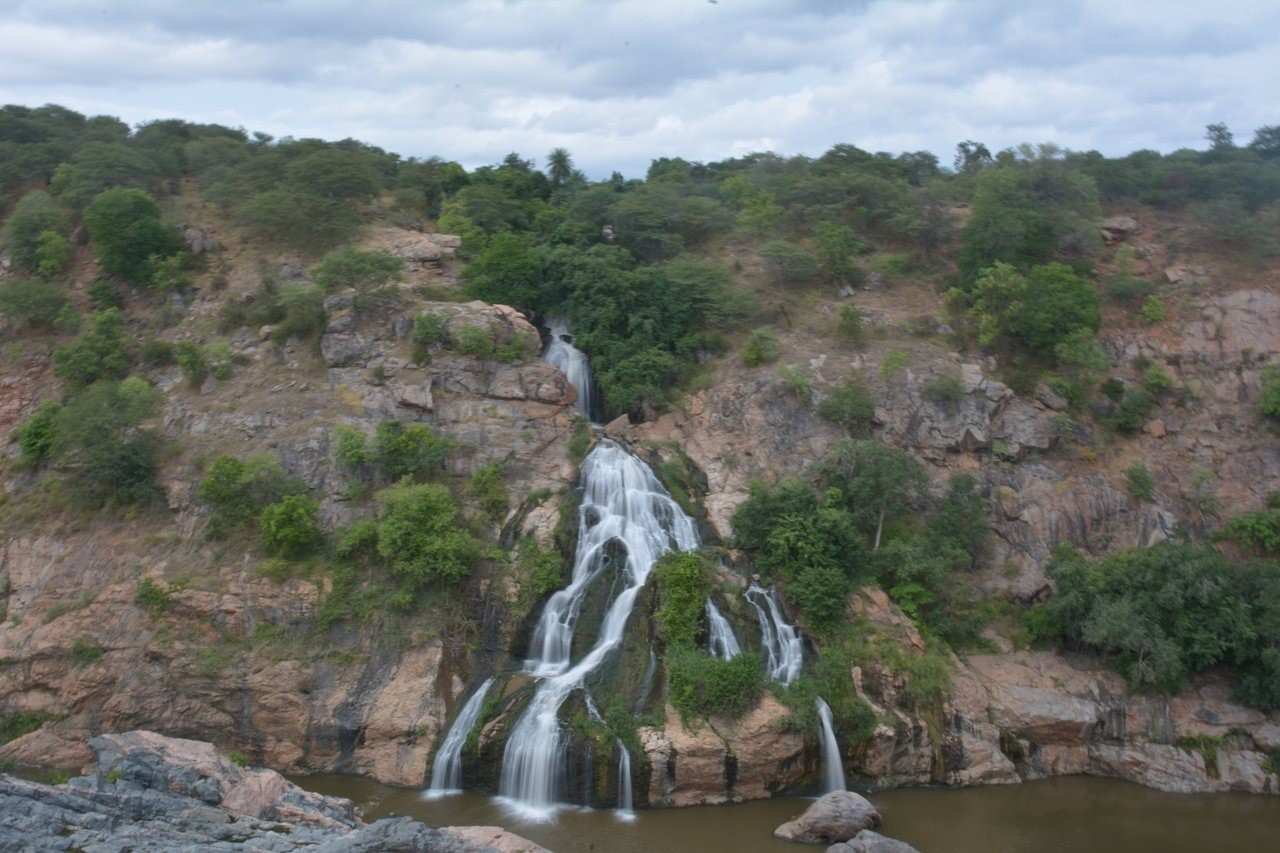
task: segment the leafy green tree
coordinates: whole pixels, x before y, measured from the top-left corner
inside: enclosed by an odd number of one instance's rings
[[[571,156],[567,149],[558,146],[549,153],[547,161],[548,176],[553,188],[559,188],[565,185],[573,176],[573,164]]]
[[[56,435],[57,422],[61,412],[61,405],[51,401],[46,401],[39,406],[33,414],[24,421],[18,431],[18,441],[21,457],[24,462],[34,465],[45,461],[52,452]]]
[[[854,259],[867,248],[857,237],[853,230],[842,224],[831,222],[821,222],[814,229],[817,256],[821,271],[830,282],[838,284],[859,284],[863,276]]]
[[[36,190],[24,195],[18,202],[6,221],[0,237],[16,269],[29,273],[37,273],[40,261],[39,253],[42,235],[49,231],[61,235],[67,228],[67,215],[46,191]]]
[[[842,427],[850,436],[864,437],[869,435],[874,424],[875,406],[874,399],[867,386],[856,378],[850,378],[838,386],[818,404],[818,412],[820,416]]]
[[[528,236],[512,233],[501,233],[495,235],[467,267],[464,274],[469,295],[487,302],[505,304],[527,310],[538,310],[549,308],[543,297],[544,277],[541,256]]]
[[[1152,500],[1154,495],[1154,480],[1148,468],[1140,462],[1136,462],[1125,470],[1126,486],[1131,496],[1137,500],[1146,502]]]
[[[468,576],[484,553],[483,547],[460,523],[457,506],[446,488],[432,484],[396,486],[378,493],[377,498],[382,508],[378,528],[377,551],[411,591],[433,583],[452,584]]]
[[[738,226],[749,233],[758,237],[764,237],[777,231],[785,213],[783,209],[769,193],[755,193],[746,200],[737,218]]]
[[[741,357],[744,365],[748,367],[755,367],[775,362],[779,356],[779,345],[776,335],[769,329],[754,329],[750,334],[743,348]]]
[[[659,628],[669,647],[680,646],[694,647],[703,628],[702,624],[705,602],[711,591],[707,562],[705,556],[695,552],[669,552],[660,559],[654,568],[661,603],[656,615]]]
[[[294,188],[276,188],[254,194],[236,208],[235,217],[238,223],[256,236],[268,242],[279,243],[289,248],[310,252],[324,250],[348,241],[355,236],[361,221],[358,213],[342,199],[332,198]]]
[[[318,516],[319,508],[315,500],[304,495],[287,495],[276,502],[268,505],[262,509],[258,523],[263,546],[267,553],[289,559],[302,557],[315,550],[323,540],[323,533]]]
[[[1249,147],[1265,160],[1272,160],[1280,157],[1280,125],[1270,125],[1257,128],[1255,135]]]
[[[370,199],[378,193],[381,187],[381,179],[369,157],[360,152],[328,147],[301,157],[290,163],[286,169],[287,180],[292,186],[324,199],[336,201],[358,201]]]
[[[107,381],[97,382],[69,400],[60,411],[53,433],[52,457],[70,474],[76,499],[91,506],[146,503],[157,496],[158,440],[152,432],[139,428],[139,424],[152,413],[159,395],[148,383],[136,376],[119,383]]]
[[[449,440],[434,433],[429,427],[419,424],[404,424],[398,421],[383,421],[376,429],[372,444],[373,457],[382,475],[388,480],[394,481],[406,477],[422,479],[436,475],[442,470],[452,444]]]
[[[838,444],[819,465],[820,479],[825,486],[836,490],[860,529],[871,537],[873,550],[879,550],[886,521],[892,521],[924,504],[927,491],[927,478],[919,463],[907,453],[872,440],[847,440]]]
[[[814,256],[800,246],[784,240],[776,239],[766,242],[760,249],[760,255],[764,259],[776,282],[782,284],[798,284],[811,281],[818,273],[818,263]]]
[[[17,279],[0,284],[0,313],[17,325],[36,329],[49,330],[55,328],[69,307],[69,303],[60,289],[52,284],[38,279]]]
[[[342,288],[373,289],[399,280],[404,268],[403,260],[386,252],[363,250],[352,247],[347,247],[327,254],[311,271],[312,280],[322,288],[330,291]]]
[[[250,456],[246,458],[219,456],[209,465],[198,489],[198,496],[211,508],[210,536],[223,537],[255,520],[265,507],[279,502],[287,496],[300,494],[305,486],[286,474],[276,459],[265,456]]]
[[[159,208],[152,197],[141,190],[130,188],[113,188],[98,195],[85,211],[84,220],[94,241],[103,270],[139,284],[149,284],[154,270],[154,259],[167,257],[178,252],[182,244],[176,230],[161,221]]]
[[[125,343],[123,316],[119,310],[113,308],[91,314],[88,327],[74,342],[54,350],[54,368],[57,375],[73,385],[88,385],[100,379],[110,379],[123,377],[132,363]]]
[[[91,142],[78,149],[70,160],[58,167],[51,183],[52,192],[73,209],[80,210],[105,191],[119,187],[145,188],[154,182],[158,174],[156,165],[146,152],[138,148],[118,143]]]
[[[1092,285],[1063,264],[1053,263],[1035,267],[1025,276],[1009,264],[998,262],[981,274],[973,288],[970,315],[977,324],[979,343],[990,345],[1002,342],[1021,344],[1036,353],[1053,353],[1056,347],[1082,330],[1091,334],[1101,325],[1097,294]]]
[[[54,278],[61,274],[69,264],[73,256],[73,251],[71,245],[63,235],[53,230],[45,230],[40,233],[36,255],[36,272],[42,279],[49,280]]]

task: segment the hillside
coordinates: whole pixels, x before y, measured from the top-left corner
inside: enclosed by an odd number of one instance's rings
[[[1280,152],[1262,145],[1110,158],[1043,147],[996,153],[965,142],[951,170],[923,151],[893,156],[839,144],[818,159],[761,154],[708,164],[655,160],[645,180],[588,181],[559,150],[543,172],[519,157],[469,172],[453,162],[408,160],[359,143],[269,138],[169,120],[134,128],[52,107],[0,109],[0,435],[0,761],[65,768],[87,763],[89,736],[140,729],[207,741],[283,772],[338,771],[424,787],[446,731],[478,684],[495,678],[462,754],[465,785],[498,791],[511,733],[536,693],[540,615],[571,578],[580,535],[603,517],[581,488],[588,452],[618,443],[654,472],[681,511],[646,497],[664,530],[687,512],[703,547],[658,559],[609,658],[558,710],[565,757],[556,798],[615,806],[625,765],[638,806],[713,804],[814,788],[823,763],[815,698],[830,702],[843,769],[876,785],[1002,783],[1075,772],[1114,776],[1169,790],[1280,791],[1280,360]],[[589,655],[628,579],[603,569],[574,612],[565,662]],[[778,623],[799,628],[805,666],[796,678],[771,677],[756,581],[777,591]],[[541,359],[552,319],[565,322],[594,375],[589,426],[567,375]],[[708,653],[713,607],[743,648],[730,660]],[[612,569],[621,540],[608,540],[598,565]]]

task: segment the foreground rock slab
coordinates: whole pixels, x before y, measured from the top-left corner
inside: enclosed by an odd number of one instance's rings
[[[917,849],[906,843],[880,834],[870,830],[864,830],[850,841],[839,843],[828,847],[826,853],[921,853]]]
[[[319,853],[371,853],[385,851],[449,853],[545,853],[544,848],[496,827],[453,827],[436,829],[408,818],[387,818],[365,825],[349,800],[309,793],[270,770],[241,768],[206,743],[141,731],[96,737],[89,743],[97,758],[96,772],[57,786],[35,783],[0,774],[0,850],[79,850],[88,853],[124,853],[128,851],[315,851]]]
[[[775,837],[797,842],[830,844],[851,840],[864,830],[877,829],[881,824],[881,816],[872,803],[860,795],[849,791],[833,791],[822,796],[797,817],[779,826],[774,832]]]

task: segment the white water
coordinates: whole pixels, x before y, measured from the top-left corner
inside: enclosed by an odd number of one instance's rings
[[[433,763],[430,788],[423,794],[429,798],[436,798],[461,793],[462,772],[461,751],[482,710],[484,699],[493,681],[493,677],[487,678],[465,703],[438,750]]]
[[[821,752],[823,767],[824,793],[846,789],[846,782],[838,745],[834,732],[830,707],[821,697],[815,699],[820,722]]]
[[[618,773],[619,779],[618,802],[618,810],[619,816],[628,819],[634,818],[631,771],[631,760],[630,753],[619,738],[617,745],[619,752],[619,762]]]
[[[741,653],[741,649],[730,625],[715,605],[711,598],[707,598],[705,606],[705,610],[709,625],[709,646],[708,650],[713,656],[726,661],[734,658]]]
[[[587,419],[591,420],[592,396],[592,381],[588,357],[570,342],[572,337],[565,321],[560,319],[549,319],[548,324],[550,340],[543,356],[544,360],[562,371],[577,391],[576,407],[581,415]]]
[[[622,643],[625,627],[637,596],[657,559],[669,549],[690,550],[699,545],[695,524],[667,494],[649,467],[615,443],[604,439],[593,450],[583,465],[583,497],[579,512],[579,533],[571,583],[548,600],[536,629],[525,671],[542,679],[506,742],[499,794],[513,802],[526,817],[546,819],[553,812],[562,783],[565,754],[558,711],[566,700]],[[594,646],[578,663],[569,664],[574,627],[591,580],[605,570],[617,570],[626,584],[607,610]]]
[[[785,621],[773,590],[767,591],[753,583],[746,592],[746,598],[756,611],[762,634],[761,644],[765,654],[765,661],[770,678],[788,686],[799,676],[803,662],[803,643],[797,630]],[[762,607],[756,598],[762,599],[766,605]]]

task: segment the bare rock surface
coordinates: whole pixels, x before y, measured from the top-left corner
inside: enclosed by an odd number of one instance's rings
[[[917,849],[906,843],[880,834],[869,829],[862,831],[851,840],[835,844],[828,847],[826,853],[920,853]]]
[[[864,830],[879,828],[881,821],[880,814],[870,802],[860,795],[849,791],[833,791],[822,796],[797,817],[779,826],[774,832],[774,836],[791,841],[805,843],[830,843],[849,841]]]
[[[188,850],[239,851],[243,850],[312,851],[319,853],[378,853],[385,851],[456,853],[541,853],[544,849],[497,827],[451,827],[439,830],[407,818],[387,818],[365,825],[349,800],[306,792],[269,769],[240,767],[207,743],[161,736],[151,732],[139,731],[95,737],[90,745],[98,757],[95,772],[55,787],[0,775],[0,850],[80,850],[92,853]]]

